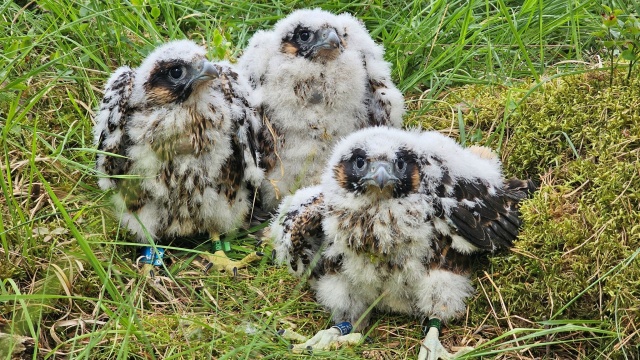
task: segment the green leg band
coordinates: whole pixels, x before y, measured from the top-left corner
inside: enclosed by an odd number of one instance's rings
[[[426,326],[425,326],[423,321],[423,333],[426,334],[432,326],[433,327],[437,329],[439,334],[441,333],[442,325],[440,319],[436,318],[430,318],[428,321]]]
[[[440,320],[436,318],[430,318],[428,324],[428,326],[429,328],[434,327],[438,330],[439,333],[441,333],[442,326]]]
[[[225,252],[229,252],[231,250],[231,246],[230,243],[231,242],[218,240],[213,242],[213,252],[219,251],[221,250]]]
[[[213,242],[213,252],[217,252],[218,251],[223,250],[223,242],[219,240]]]

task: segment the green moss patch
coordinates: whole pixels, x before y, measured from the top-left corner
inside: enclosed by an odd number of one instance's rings
[[[522,205],[521,212],[525,223],[513,252],[490,257],[490,271],[478,270],[479,297],[471,305],[472,324],[482,322],[490,308],[493,315],[488,320],[503,330],[519,326],[529,327],[546,320],[568,319],[575,323],[588,323],[595,328],[620,332],[618,338],[600,337],[584,332],[566,333],[568,341],[592,340],[552,346],[553,353],[580,354],[587,356],[596,348],[616,356],[638,355],[640,308],[640,176],[640,79],[636,76],[626,85],[621,73],[611,88],[606,73],[594,72],[555,79],[532,91],[523,86],[521,90],[491,91],[476,87],[458,89],[448,95],[449,100],[435,106],[430,118],[439,120],[435,123],[442,126],[450,117],[462,114],[467,135],[477,132],[483,135],[474,142],[500,148],[506,172],[510,176],[531,177],[540,184],[538,192]],[[550,348],[542,347],[534,356],[549,355]],[[449,120],[457,131],[458,121]],[[457,107],[465,111],[449,111]]]

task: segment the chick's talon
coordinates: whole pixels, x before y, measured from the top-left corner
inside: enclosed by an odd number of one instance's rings
[[[418,357],[418,360],[435,360],[439,359],[446,360],[450,360],[455,359],[462,355],[463,355],[475,349],[469,347],[465,347],[452,354],[445,349],[438,338],[439,336],[439,332],[437,328],[431,327],[421,345]]]
[[[200,255],[208,262],[205,266],[205,272],[208,272],[212,267],[220,272],[224,272],[234,277],[237,277],[239,268],[240,269],[246,268],[250,263],[260,260],[262,257],[262,253],[254,252],[237,261],[229,258],[223,250],[218,250],[212,254],[208,253]]]
[[[156,276],[156,268],[153,264],[143,263],[138,272],[140,276],[148,279],[154,279]]]
[[[301,344],[294,345],[292,349],[293,353],[299,353],[312,352],[315,350],[329,350],[336,349],[344,345],[354,345],[359,343],[362,339],[362,334],[358,333],[350,333],[343,336],[338,328],[333,327],[328,329],[319,331],[315,336]]]

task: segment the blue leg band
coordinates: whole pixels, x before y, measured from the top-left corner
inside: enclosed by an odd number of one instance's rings
[[[140,262],[154,265],[155,266],[163,266],[163,257],[165,250],[164,248],[143,247]]]
[[[353,327],[351,323],[349,322],[341,322],[331,327],[334,328],[335,328],[339,330],[342,336],[349,334],[353,329]]]

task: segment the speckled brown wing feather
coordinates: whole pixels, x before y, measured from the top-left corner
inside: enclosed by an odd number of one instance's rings
[[[232,140],[231,142],[232,152],[222,167],[217,183],[218,183],[218,191],[224,194],[227,199],[230,203],[234,202],[238,191],[242,185],[244,178],[245,166],[246,166],[242,144],[237,135],[232,134]]]
[[[125,128],[128,114],[132,111],[127,104],[132,90],[134,73],[129,67],[121,67],[112,75],[105,89],[105,94],[101,103],[95,127],[95,140],[99,151],[97,155],[96,170],[101,173],[111,176],[125,175],[130,164],[126,151],[130,145],[131,141]],[[115,177],[101,183],[102,187],[114,188],[118,180]]]
[[[270,121],[268,109],[267,107],[261,107],[259,112],[262,118],[262,126],[257,136],[257,146],[260,154],[262,155],[261,160],[261,167],[268,173],[272,171],[278,164],[278,149],[283,147],[284,139],[280,134],[279,129]]]
[[[430,244],[432,252],[439,255],[428,258],[424,258],[422,262],[426,267],[433,270],[440,269],[463,275],[468,274],[471,268],[472,258],[469,256],[458,251],[452,246],[453,240],[450,234],[444,234],[438,231],[434,231]]]
[[[517,236],[521,223],[519,216],[518,205],[520,201],[524,199],[535,190],[535,186],[531,180],[521,180],[513,178],[505,182],[502,188],[496,189],[495,194],[491,195],[486,185],[479,181],[472,181],[460,180],[454,186],[454,195],[458,205],[452,208],[449,218],[456,228],[457,232],[476,247],[486,250],[493,250],[499,248],[510,247]]]
[[[363,54],[362,60],[366,70],[368,83],[365,99],[365,103],[367,111],[367,121],[366,126],[387,126],[398,127],[402,125],[401,113],[402,115],[403,100],[402,95],[390,78],[375,76],[369,68],[368,62],[376,63],[383,60],[379,59],[371,58],[371,55]]]
[[[226,197],[232,204],[235,199],[237,192],[243,184],[248,166],[258,166],[258,146],[255,126],[259,124],[256,113],[249,105],[244,95],[238,92],[238,74],[230,68],[216,65],[221,81],[221,91],[225,96],[225,100],[231,105],[239,102],[240,108],[245,110],[233,117],[232,127],[229,133],[231,138],[231,153],[222,167],[218,183],[218,190],[225,194]],[[259,184],[252,184],[250,185],[256,186]],[[250,158],[246,156],[249,154]]]
[[[315,267],[320,263],[319,259],[324,237],[322,229],[322,224],[324,209],[324,197],[321,193],[312,197],[295,209],[289,211],[283,215],[282,221],[283,233],[288,234],[290,241],[290,246],[288,250],[290,253],[290,267],[295,272],[304,272],[311,266]]]
[[[368,95],[366,99],[368,116],[368,126],[393,126],[390,121],[391,106],[388,101],[385,101],[384,97],[375,97],[374,94],[379,93],[384,93],[384,91],[387,87],[385,83],[373,79],[369,79]]]

